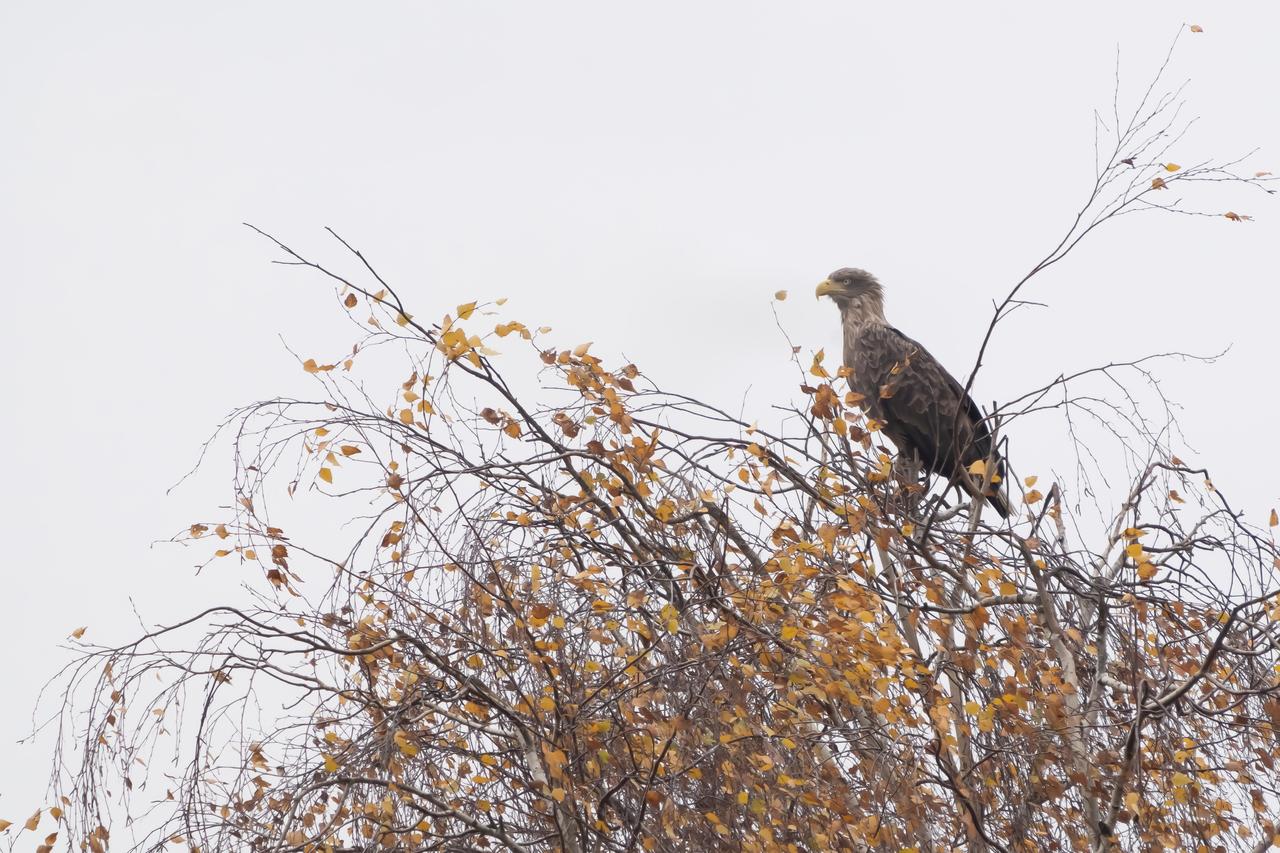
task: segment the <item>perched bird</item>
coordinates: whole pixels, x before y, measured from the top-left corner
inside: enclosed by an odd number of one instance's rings
[[[817,286],[817,297],[829,296],[841,310],[844,364],[851,370],[849,381],[852,391],[863,396],[862,404],[904,455],[915,460],[926,472],[942,476],[974,495],[982,480],[967,473],[973,462],[993,457],[991,434],[978,408],[962,386],[924,347],[886,322],[882,287],[875,277],[862,269],[844,268],[834,272]],[[1009,517],[1010,506],[997,481],[983,495],[1001,517]],[[993,473],[1003,478],[1004,462],[995,454]]]

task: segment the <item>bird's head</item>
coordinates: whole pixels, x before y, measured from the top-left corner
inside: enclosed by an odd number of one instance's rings
[[[877,279],[869,272],[855,268],[843,268],[833,272],[824,280],[818,284],[815,292],[817,297],[830,296],[844,314],[854,313],[859,319],[883,321],[883,289]]]

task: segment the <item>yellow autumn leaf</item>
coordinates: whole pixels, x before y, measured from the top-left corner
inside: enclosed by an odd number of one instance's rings
[[[12,825],[11,821],[0,819],[0,832],[2,832]]]
[[[339,771],[339,765],[332,756],[322,753],[324,760],[324,768],[326,772],[335,773]]]
[[[319,471],[319,475],[320,479],[327,483],[332,483],[333,481],[332,470],[323,466]]]
[[[822,365],[825,355],[825,349],[819,349],[814,355],[812,364],[809,371],[811,375],[821,378],[829,378],[829,374]]]
[[[518,332],[524,339],[531,339],[532,336],[525,325],[517,321],[512,321],[507,323],[500,323],[495,326],[495,331],[499,337],[505,337],[513,332]]]
[[[984,476],[986,472],[986,461],[979,459],[970,464],[967,469],[969,474],[978,477]]]
[[[83,636],[87,629],[87,626],[81,626],[73,631],[70,636],[74,639],[79,639]],[[1274,518],[1274,510],[1272,516]],[[1274,521],[1273,522],[1274,527]]]
[[[397,730],[394,736],[394,740],[397,747],[401,752],[410,757],[415,757],[418,753],[418,747],[409,738],[407,733],[402,730]]]
[[[1277,515],[1277,510],[1273,508],[1270,513],[1269,522],[1269,526],[1274,527],[1280,525],[1280,516]]]
[[[791,625],[786,625],[780,631],[782,641],[789,641],[795,638],[798,632],[797,626]]]
[[[458,306],[458,320],[465,320],[469,319],[476,309],[476,304],[473,302],[466,302]]]
[[[42,810],[38,810],[24,823],[24,829],[30,831],[34,831],[39,824],[41,818]]]
[[[1181,168],[1179,164],[1173,163],[1164,163],[1164,169],[1168,172],[1172,173],[1177,171]]]
[[[541,709],[549,712],[555,710],[556,705],[554,699],[548,696],[544,696],[539,699],[538,705]]]
[[[398,417],[403,424],[409,425],[413,423],[414,418],[412,410],[408,408],[400,410]]]
[[[787,289],[775,291],[774,298],[779,301],[785,301],[788,295]]]
[[[1157,574],[1157,567],[1149,562],[1144,562],[1138,567],[1137,572],[1140,579],[1145,580],[1149,580]]]

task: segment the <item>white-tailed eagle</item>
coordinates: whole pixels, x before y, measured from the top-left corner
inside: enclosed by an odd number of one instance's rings
[[[849,383],[852,390],[863,397],[862,404],[900,451],[929,473],[939,475],[974,495],[983,480],[968,473],[978,459],[994,465],[992,481],[984,496],[1001,517],[1009,517],[1010,506],[999,484],[1006,466],[992,446],[990,431],[978,407],[960,384],[923,346],[887,323],[884,313],[883,288],[875,277],[862,269],[844,268],[834,272],[816,288],[817,297],[828,296],[837,304],[842,317],[844,363],[850,370]]]

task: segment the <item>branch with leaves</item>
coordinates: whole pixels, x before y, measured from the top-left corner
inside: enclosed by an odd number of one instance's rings
[[[1019,850],[1263,849],[1273,836],[1280,718],[1280,597],[1274,529],[1252,528],[1213,486],[1206,471],[1180,461],[1138,414],[1109,426],[1141,465],[1104,529],[1075,516],[1062,483],[1012,482],[1020,511],[998,524],[903,475],[840,376],[814,356],[798,401],[765,428],[660,386],[633,364],[609,364],[585,346],[557,348],[544,330],[497,316],[502,302],[461,304],[434,322],[423,321],[356,248],[339,241],[356,272],[340,273],[268,236],[288,264],[324,280],[359,334],[337,357],[299,359],[317,385],[311,399],[278,398],[243,407],[223,426],[232,450],[231,511],[193,525],[178,539],[214,563],[247,571],[253,598],[165,624],[122,646],[86,645],[64,674],[53,813],[73,847],[105,853],[126,816],[146,849],[293,851],[438,850]],[[1220,179],[1230,166],[1175,167],[1163,160],[1172,99],[1148,95],[1127,124],[1115,117],[1116,143],[1069,235],[1004,299],[986,336],[1017,304],[1022,287],[1102,222],[1148,202],[1147,169],[1165,182]],[[999,412],[1002,427],[1103,402],[1073,390],[1081,380],[1149,369],[1136,361],[1060,378]],[[384,355],[401,352],[402,373],[388,381]]]

